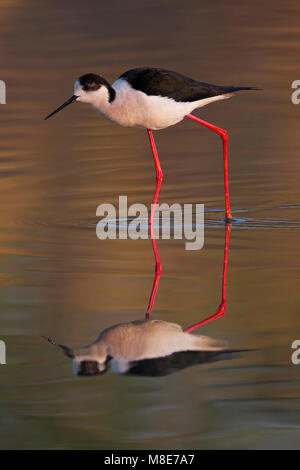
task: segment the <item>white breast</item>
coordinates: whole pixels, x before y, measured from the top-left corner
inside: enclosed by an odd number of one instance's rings
[[[175,124],[183,120],[185,116],[197,108],[205,105],[210,102],[223,99],[229,97],[224,95],[214,97],[194,102],[178,102],[170,98],[158,96],[149,96],[140,91],[133,89],[126,80],[119,78],[112,86],[116,92],[116,98],[110,103],[106,102],[105,106],[94,106],[100,113],[104,117],[120,125],[127,127],[139,127],[154,130],[162,129]]]

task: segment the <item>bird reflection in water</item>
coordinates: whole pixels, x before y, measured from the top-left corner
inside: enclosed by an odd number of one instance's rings
[[[230,358],[235,351],[228,349],[226,342],[220,341],[206,336],[190,333],[195,329],[211,321],[224,315],[226,311],[226,287],[228,256],[228,248],[231,225],[226,223],[222,284],[222,293],[221,302],[216,312],[205,319],[184,329],[180,325],[162,320],[150,320],[150,315],[155,299],[162,270],[156,243],[156,239],[152,238],[152,245],[156,262],[154,282],[144,320],[139,320],[112,326],[102,331],[96,340],[92,343],[76,350],[56,343],[49,338],[45,338],[51,343],[58,346],[67,357],[71,358],[75,375],[82,376],[91,376],[105,373],[110,367],[113,372],[121,374],[129,374],[145,376],[161,376],[170,374],[190,366],[220,359]]]

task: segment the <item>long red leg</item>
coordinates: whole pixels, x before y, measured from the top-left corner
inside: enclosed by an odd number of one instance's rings
[[[222,285],[222,296],[221,303],[218,308],[215,314],[212,315],[198,323],[195,324],[189,327],[184,330],[185,332],[189,332],[203,325],[224,315],[225,315],[226,311],[227,302],[226,295],[227,271],[228,258],[229,244],[229,239],[231,227],[231,224],[227,223],[225,227],[225,233],[224,256],[223,268]]]
[[[228,144],[228,136],[227,131],[217,127],[189,113],[186,117],[187,117],[218,133],[221,136],[223,144],[223,155],[224,175],[225,197],[225,208],[226,222],[230,222],[232,220],[232,216],[230,210],[229,194],[228,175],[228,150],[227,152]]]
[[[158,252],[152,224],[158,198],[161,185],[163,178],[163,173],[160,164],[159,159],[154,140],[153,135],[151,130],[147,129],[147,131],[154,160],[156,172],[156,186],[154,195],[151,207],[151,211],[149,221],[150,234],[152,242],[152,246],[155,259],[155,275],[147,309],[146,314],[146,319],[148,319],[152,310],[153,306],[159,283],[160,277],[162,273],[162,268]]]
[[[156,187],[152,203],[151,209],[151,213],[149,219],[149,223],[150,231],[152,228],[153,217],[154,215],[156,206],[162,181],[163,179],[163,173],[160,164],[158,154],[156,148],[155,143],[152,132],[151,130],[147,129],[147,131],[151,148],[154,160],[156,172]],[[151,233],[152,237],[153,233]]]

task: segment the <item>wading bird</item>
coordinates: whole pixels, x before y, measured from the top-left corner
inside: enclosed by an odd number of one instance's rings
[[[92,343],[76,350],[56,343],[49,338],[44,337],[47,341],[61,348],[66,356],[72,359],[74,375],[96,375],[106,372],[110,363],[113,372],[120,374],[134,373],[140,375],[165,375],[194,364],[212,360],[215,356],[229,351],[225,342],[205,336],[184,332],[181,326],[177,324],[160,320],[139,320],[112,326],[102,331],[96,340]]]
[[[153,136],[152,131],[163,129],[178,123],[187,117],[197,122],[219,134],[223,142],[223,156],[225,195],[225,209],[226,221],[231,221],[232,217],[230,209],[228,181],[227,144],[227,131],[200,119],[190,113],[194,110],[215,101],[221,100],[231,97],[236,92],[242,90],[255,90],[255,87],[220,86],[197,81],[178,73],[162,69],[146,67],[141,67],[126,72],[122,75],[111,85],[100,75],[90,73],[83,75],[76,80],[74,88],[74,94],[64,103],[44,119],[47,119],[73,102],[77,101],[90,104],[103,117],[121,126],[143,128],[147,130],[156,170],[156,190],[154,195],[152,209],[149,220],[151,226],[163,175]]]
[[[226,314],[226,293],[227,271],[230,229],[230,224],[225,225],[225,238],[223,268],[221,302],[216,312],[203,320],[184,329],[180,325],[160,320],[149,320],[158,287],[160,274],[156,272],[147,310],[145,320],[141,320],[115,325],[104,330],[93,343],[75,350],[55,342],[44,335],[44,339],[57,346],[72,360],[74,374],[83,376],[96,375],[107,371],[110,365],[114,373],[150,376],[160,376],[169,374],[190,366],[224,358],[224,354],[235,352],[242,352],[242,350],[229,350],[226,343],[206,336],[191,334],[192,331]],[[155,239],[153,239],[155,254],[156,264],[161,268]]]

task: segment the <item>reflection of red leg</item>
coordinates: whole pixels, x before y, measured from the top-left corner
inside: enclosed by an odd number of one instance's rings
[[[162,273],[162,269],[156,244],[156,240],[152,237],[152,246],[155,258],[155,264],[156,262],[155,271],[155,275],[151,292],[149,300],[148,307],[146,313],[146,319],[149,319],[150,314],[152,310],[159,283],[160,277]]]
[[[203,325],[224,315],[225,315],[227,302],[226,295],[227,268],[228,260],[229,238],[230,234],[231,224],[226,224],[225,229],[225,234],[224,257],[223,271],[222,282],[222,298],[221,303],[218,308],[215,314],[212,315],[198,323],[195,324],[189,327],[184,330],[186,332],[190,332],[195,329]]]
[[[220,135],[222,139],[223,145],[223,155],[224,175],[225,197],[225,206],[226,222],[230,222],[232,220],[232,216],[230,210],[229,196],[228,175],[228,157],[227,153],[228,141],[227,131],[220,128],[198,118],[198,117],[189,114],[185,116],[197,122],[214,131]]]
[[[153,228],[152,224],[156,206],[163,177],[163,172],[162,172],[156,148],[153,136],[152,131],[148,129],[147,131],[154,160],[156,172],[156,186],[151,208],[151,214],[150,212],[149,222],[150,234],[152,242],[152,246],[155,259],[155,275],[147,309],[146,314],[146,319],[148,319],[152,310],[153,306],[159,283],[160,277],[162,273],[162,268],[157,248],[156,241],[154,237]]]

